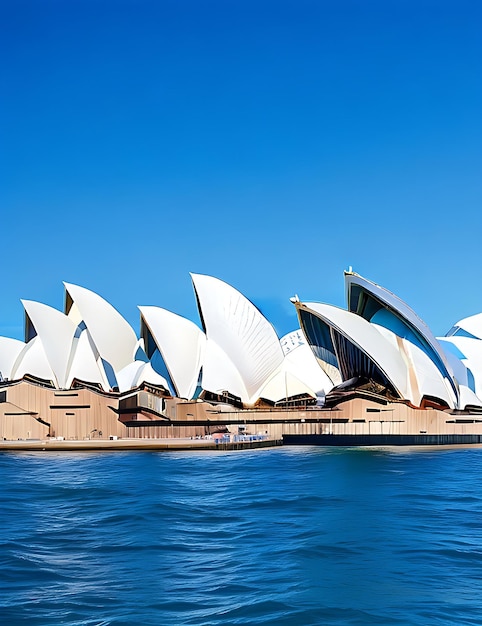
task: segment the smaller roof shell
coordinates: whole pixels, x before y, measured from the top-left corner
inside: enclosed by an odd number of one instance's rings
[[[26,300],[22,300],[25,312],[33,325],[37,334],[41,339],[47,358],[54,374],[58,388],[66,388],[67,383],[69,362],[74,337],[77,329],[77,325],[63,313],[54,308],[39,302]]]
[[[194,397],[198,381],[204,353],[206,339],[204,333],[190,320],[162,308],[154,306],[139,306],[141,317],[141,327],[144,323],[149,330],[163,359],[176,392],[179,397],[190,399]]]
[[[13,367],[11,376],[13,380],[22,378],[26,375],[30,375],[50,382],[55,386],[55,377],[47,357],[40,337],[36,336],[27,343],[19,354]]]
[[[333,388],[333,383],[325,372],[320,366],[310,347],[307,343],[300,328],[282,337],[280,341],[285,354],[284,363],[284,368],[298,378],[314,392],[326,394]]]
[[[447,336],[459,335],[463,336],[459,329],[462,329],[466,334],[466,336],[470,336],[477,339],[482,339],[482,313],[480,313],[475,315],[467,317],[455,323],[453,327],[447,334]]]
[[[12,379],[12,371],[19,356],[26,345],[24,342],[19,340],[2,336],[0,339],[0,372],[3,379]]]
[[[99,295],[85,288],[68,283],[64,283],[66,291],[72,300],[66,299],[66,311],[68,315],[71,301],[73,301],[93,340],[99,352],[100,356],[112,366],[115,372],[119,371],[133,361],[138,339],[133,329],[115,308]]]

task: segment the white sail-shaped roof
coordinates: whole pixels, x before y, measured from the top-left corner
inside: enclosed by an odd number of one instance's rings
[[[212,340],[207,340],[204,352],[202,376],[202,388],[207,391],[217,394],[229,393],[240,398],[243,402],[250,403],[251,397],[238,370],[225,352]]]
[[[455,408],[457,401],[450,382],[444,378],[436,364],[432,361],[425,351],[412,342],[398,335],[384,326],[374,323],[372,325],[400,352],[406,364],[408,376],[410,384],[410,394],[407,398],[416,406],[420,406],[424,397],[438,398],[447,404],[450,408]],[[451,365],[452,372],[454,370],[453,365]]]
[[[119,371],[134,360],[136,346],[138,339],[133,329],[114,307],[96,293],[82,287],[64,282],[66,290],[74,304],[78,313],[88,329],[101,357],[111,365],[115,372]],[[66,313],[69,314],[71,302],[66,299]]]
[[[41,340],[39,336],[36,336],[27,343],[19,354],[12,369],[11,379],[20,379],[26,375],[30,375],[51,382],[55,385],[55,376],[49,363]]]
[[[160,307],[152,306],[138,306],[141,313],[141,325],[146,325],[164,361],[176,393],[180,397],[188,399],[193,398],[196,390],[203,358],[206,339],[204,333],[191,321]]]
[[[287,401],[291,398],[298,396],[324,397],[333,386],[332,382],[320,367],[311,349],[305,341],[302,331],[300,329],[283,336],[279,341],[284,354],[284,358],[282,364],[263,386],[258,393],[261,398],[275,402]]]
[[[448,337],[440,337],[439,340],[444,349],[450,354],[452,359],[458,360],[465,369],[463,376],[457,376],[460,383],[468,385],[482,401],[482,340],[458,335],[456,334]]]
[[[133,388],[137,386],[136,382],[140,372],[145,364],[144,362],[140,361],[134,361],[126,366],[120,371],[116,373],[116,377],[118,388],[121,393],[128,391]]]
[[[304,396],[308,395],[315,398],[317,393],[309,387],[283,364],[278,372],[264,385],[260,391],[260,397],[275,402],[279,402],[297,396]]]
[[[327,393],[333,388],[333,384],[331,380],[320,366],[309,345],[307,344],[301,329],[289,333],[282,337],[280,341],[284,354],[284,365],[285,369],[295,375],[309,388],[317,394],[320,392]]]
[[[408,383],[407,368],[403,358],[399,351],[372,325],[363,318],[350,312],[334,306],[320,303],[303,303],[296,301],[294,303],[297,309],[302,329],[304,328],[304,319],[306,314],[317,317],[332,330],[339,334],[364,355],[385,377],[391,384],[400,397],[410,399],[410,391]],[[339,350],[335,348],[338,360],[345,355],[339,355]],[[311,338],[307,337],[309,343]],[[349,360],[345,359],[346,364]]]
[[[386,325],[391,330],[420,347],[435,364],[444,380],[448,381],[456,398],[456,406],[458,405],[459,393],[452,369],[441,346],[429,328],[404,301],[388,290],[360,276],[349,270],[345,275],[348,309],[367,320],[382,325]],[[392,324],[399,327],[396,329]]]
[[[464,385],[460,385],[461,407],[465,410],[468,406],[473,407],[482,407],[482,401],[480,397],[471,390],[468,386]]]
[[[1,378],[6,379],[12,379],[12,370],[20,354],[26,345],[24,342],[16,339],[5,337],[0,337],[0,370]]]
[[[89,334],[88,329],[83,329],[74,340],[70,363],[69,364],[69,374],[66,383],[66,387],[70,388],[74,379],[81,381],[100,385],[105,391],[109,391],[111,387],[110,383],[103,368],[100,356],[92,339]]]
[[[300,328],[296,330],[292,331],[281,337],[280,342],[281,347],[285,356],[299,347],[303,345],[307,345],[305,338]]]
[[[67,382],[69,361],[71,352],[73,339],[77,329],[77,325],[63,313],[51,307],[41,303],[27,300],[21,300],[26,313],[42,342],[44,350],[55,377],[56,384],[60,388],[66,388]]]
[[[167,391],[169,391],[169,387],[168,383],[165,378],[153,369],[151,363],[147,362],[148,363],[143,363],[137,374],[135,381],[135,385],[131,386],[138,386],[143,383],[152,384],[152,385],[161,386]]]
[[[120,392],[126,392],[133,388],[138,387],[141,383],[146,383],[164,387],[167,391],[169,389],[167,381],[152,368],[151,364],[143,361],[137,360],[128,365],[116,375],[118,386]]]
[[[411,378],[413,403],[417,405],[421,404],[423,398],[434,398],[442,400],[451,408],[456,408],[458,405],[458,396],[456,397],[448,379],[442,376],[435,364],[425,352],[417,346],[405,339],[401,339],[400,343],[403,351],[409,362],[416,379],[416,386],[414,383],[414,377]],[[416,387],[420,398],[416,398],[414,394]]]
[[[283,352],[274,328],[255,306],[241,293],[223,281],[213,277],[199,274],[191,274],[199,306],[200,314],[207,337],[206,358],[203,367],[203,388],[205,380],[215,380],[217,375],[223,374],[220,366],[216,366],[210,355],[214,350],[209,344],[214,343],[217,349],[221,350],[239,374],[243,386],[241,399],[248,404],[256,401],[260,389],[283,361]],[[210,370],[214,365],[217,371]],[[228,389],[231,393],[240,394]]]
[[[478,339],[482,339],[482,313],[480,313],[475,315],[465,318],[457,322],[447,334],[447,336],[458,336]]]

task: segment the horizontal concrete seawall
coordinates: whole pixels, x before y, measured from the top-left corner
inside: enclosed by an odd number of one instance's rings
[[[113,451],[140,450],[165,451],[180,451],[184,450],[197,451],[221,451],[254,449],[281,446],[283,441],[269,439],[249,441],[221,442],[210,440],[170,439],[134,439],[77,441],[73,440],[61,441],[54,440],[32,441],[0,441],[0,451]]]

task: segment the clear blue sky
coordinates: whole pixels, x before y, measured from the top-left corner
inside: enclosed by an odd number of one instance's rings
[[[189,272],[212,274],[230,283],[258,305],[282,334],[297,326],[290,296],[345,306],[343,272],[348,266],[399,295],[440,335],[457,320],[482,311],[482,3],[475,0],[378,0],[214,1],[0,0],[0,201],[1,257],[0,334],[23,339],[22,297],[63,308],[63,280],[88,287],[107,298],[139,332],[138,305],[158,305],[198,321]]]

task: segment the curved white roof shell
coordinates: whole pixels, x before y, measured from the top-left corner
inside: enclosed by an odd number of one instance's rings
[[[457,322],[447,334],[448,337],[454,336],[467,337],[478,339],[482,339],[482,313],[481,313],[465,318]]]
[[[137,377],[131,382],[131,387],[136,387],[144,383],[150,384],[158,386],[162,386],[167,391],[169,391],[169,387],[168,383],[164,377],[154,370],[151,364],[148,362],[146,363],[142,363],[142,367],[138,370]]]
[[[42,344],[46,357],[54,375],[53,383],[59,388],[70,388],[74,379],[93,384],[100,384],[104,390],[108,390],[118,385],[117,380],[113,378],[109,363],[103,360],[90,333],[90,329],[78,324],[70,317],[51,307],[34,301],[22,300],[28,321],[34,328]],[[38,371],[29,371],[30,374],[43,378]]]
[[[482,407],[482,401],[478,395],[473,392],[470,388],[464,385],[460,385],[460,392],[461,400],[460,404],[463,410],[469,406],[472,407]]]
[[[458,406],[459,394],[459,385],[457,388],[458,394],[457,398],[448,379],[442,376],[438,368],[426,353],[417,346],[405,339],[401,339],[400,344],[404,354],[410,363],[412,396],[413,398],[412,402],[417,405],[420,405],[423,397],[429,397],[442,400],[451,408],[455,408]]]
[[[441,344],[449,354],[449,358],[459,362],[465,370],[465,378],[459,377],[460,382],[469,386],[477,395],[482,403],[482,340],[478,339],[474,339],[464,336],[455,335],[447,337],[440,337],[439,340]]]
[[[263,386],[259,393],[260,397],[273,402],[279,402],[297,396],[304,396],[308,395],[315,398],[317,393],[309,387],[287,368],[283,365],[279,371]]]
[[[136,386],[134,381],[136,381],[145,364],[144,362],[140,361],[134,361],[126,366],[116,374],[117,385],[120,392],[122,393],[128,391]]]
[[[188,399],[193,398],[196,390],[203,358],[206,340],[204,333],[191,321],[160,307],[152,306],[138,306],[141,313],[141,327],[144,323],[149,330],[164,361],[176,393],[180,397]]]
[[[328,304],[295,302],[300,322],[303,328],[303,312],[316,316],[329,327],[338,333],[359,350],[378,368],[391,383],[395,391],[403,398],[410,398],[410,390],[408,382],[407,367],[400,352],[372,325],[363,318],[343,309]],[[337,352],[337,357],[340,362],[340,356]]]
[[[64,283],[67,292],[75,305],[73,311],[66,301],[67,315],[72,311],[72,316],[78,324],[78,316],[85,323],[101,357],[111,365],[116,373],[134,360],[135,351],[138,339],[133,329],[114,307],[96,293],[82,287],[68,283]]]
[[[284,363],[285,369],[297,377],[310,389],[317,395],[323,395],[329,392],[333,387],[333,383],[326,373],[320,366],[309,345],[307,344],[301,329],[291,332],[281,338],[280,343],[285,354]]]
[[[243,295],[231,286],[219,279],[205,275],[191,274],[198,303],[200,314],[207,338],[206,353],[203,368],[203,388],[213,391],[208,385],[215,385],[224,378],[227,384],[237,383],[238,392],[226,387],[231,393],[239,396],[247,404],[253,403],[259,396],[258,392],[268,379],[282,363],[284,355],[277,335],[273,327],[255,306]],[[234,380],[239,376],[239,381]]]
[[[457,407],[459,396],[458,385],[454,379],[454,375],[443,349],[429,328],[404,301],[388,290],[364,278],[353,272],[345,272],[345,279],[348,309],[371,322],[374,318],[370,311],[359,306],[362,301],[359,293],[364,292],[397,317],[407,328],[411,330],[425,348],[429,356],[435,364],[444,378],[449,382],[455,396]]]
[[[37,336],[27,343],[19,354],[12,369],[11,379],[19,379],[27,375],[33,376],[40,379],[48,381],[55,385],[55,377],[49,363],[40,337]]]
[[[41,340],[46,356],[54,374],[57,387],[62,388],[66,388],[69,371],[69,363],[73,340],[77,329],[77,325],[63,313],[47,305],[37,302],[26,300],[21,300],[26,313]]]
[[[143,383],[149,383],[158,386],[162,386],[167,390],[169,389],[167,381],[153,369],[150,363],[138,360],[131,363],[117,373],[117,379],[119,391],[122,393],[138,386]]]
[[[9,379],[13,378],[12,371],[17,360],[20,354],[26,345],[24,342],[11,338],[0,336],[0,370],[1,378],[5,379]]]
[[[66,381],[66,387],[70,388],[74,379],[81,381],[100,385],[106,392],[110,389],[111,385],[104,370],[100,356],[94,343],[87,329],[83,329],[73,342],[69,371],[69,375]]]
[[[409,382],[410,394],[407,398],[416,406],[421,405],[423,396],[437,398],[444,401],[450,408],[455,408],[457,402],[452,388],[448,380],[443,377],[439,369],[426,353],[416,345],[383,326],[373,323],[372,326],[378,330],[400,353],[406,363]]]
[[[299,347],[303,345],[307,345],[305,338],[301,329],[297,329],[290,332],[285,335],[279,340],[282,349],[285,356]]]
[[[234,364],[218,344],[211,340],[207,340],[204,353],[202,375],[202,389],[213,393],[221,395],[226,392],[238,397],[244,402],[249,403],[255,401],[259,396],[252,399],[238,370]]]

